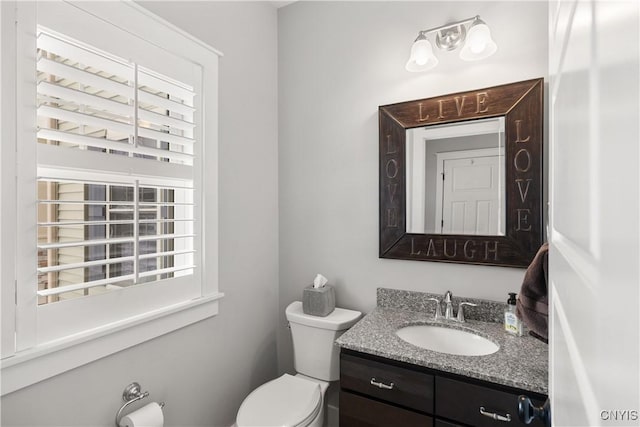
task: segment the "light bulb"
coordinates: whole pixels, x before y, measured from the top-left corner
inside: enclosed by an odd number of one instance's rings
[[[469,33],[469,47],[471,51],[476,54],[480,53],[487,47],[488,41],[490,38],[490,31],[486,24],[480,24],[482,25],[477,25],[472,28]]]
[[[439,63],[433,52],[431,44],[423,34],[412,45],[410,57],[406,65],[406,69],[412,72],[425,71],[434,67]]]
[[[472,40],[474,41],[470,41],[470,46],[469,48],[472,53],[476,54],[480,54],[486,47],[486,42],[483,40]]]
[[[467,40],[460,53],[460,58],[468,61],[484,59],[490,56],[496,52],[497,46],[491,37],[490,29],[483,21],[476,19],[475,23],[470,28],[467,34]]]
[[[432,49],[430,44],[428,40],[419,40],[414,43],[412,48],[412,52],[411,56],[415,62],[419,65],[423,65],[427,63],[430,55],[432,55]]]

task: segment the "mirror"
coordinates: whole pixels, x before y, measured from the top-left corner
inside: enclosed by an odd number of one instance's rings
[[[406,233],[418,233],[476,235],[505,235],[505,196],[504,117],[416,128],[406,130]]]
[[[385,258],[527,267],[542,242],[542,185],[543,79],[535,79],[504,85],[379,107],[380,209],[380,257]]]

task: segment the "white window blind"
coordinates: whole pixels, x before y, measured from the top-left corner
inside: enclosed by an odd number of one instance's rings
[[[0,59],[1,114],[0,119],[2,173],[0,188],[4,196],[0,226],[3,244],[0,251],[2,334],[0,369],[3,395],[217,314],[220,294],[218,287],[218,60],[221,53],[130,1],[96,2],[55,1],[25,2],[0,1],[3,50]]]
[[[97,294],[141,284],[192,275],[196,267],[194,258],[196,233],[194,210],[194,133],[196,112],[194,87],[70,38],[41,28],[37,36],[38,204],[38,304],[45,304]]]
[[[193,87],[85,45],[40,31],[37,39],[38,55],[38,107],[39,127],[38,138],[43,142],[54,141],[59,145],[81,149],[95,149],[113,153],[190,165],[193,165],[194,93]]]

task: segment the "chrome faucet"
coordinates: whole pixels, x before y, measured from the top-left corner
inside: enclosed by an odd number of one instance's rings
[[[443,317],[442,316],[440,301],[436,298],[429,298],[426,300],[430,301],[434,301],[436,304],[434,318],[434,320],[439,320]]]
[[[477,304],[466,302],[460,302],[458,309],[457,317],[457,321],[461,323],[465,323],[464,308],[462,308],[466,305],[467,306],[475,307],[478,305]]]
[[[444,316],[445,320],[450,320],[454,318],[453,314],[452,299],[452,295],[451,291],[447,291],[445,292],[443,301],[445,304],[445,312]]]
[[[436,304],[435,311],[434,320],[442,320],[440,319],[455,321],[462,323],[466,322],[465,321],[464,310],[464,306],[469,306],[476,307],[477,304],[466,302],[460,302],[458,308],[457,317],[453,315],[452,295],[451,291],[446,291],[442,302],[445,304],[445,311],[444,315],[442,314],[441,305],[440,301],[436,298],[428,298],[427,301],[434,301]]]

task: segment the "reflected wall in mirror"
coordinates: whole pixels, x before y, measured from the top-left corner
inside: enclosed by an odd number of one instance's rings
[[[504,117],[464,122],[415,128],[406,130],[406,187],[407,233],[453,234],[468,235],[505,235],[505,176]]]
[[[542,242],[542,205],[543,79],[526,81],[379,107],[380,208],[380,258],[386,258],[526,267],[531,261]]]

